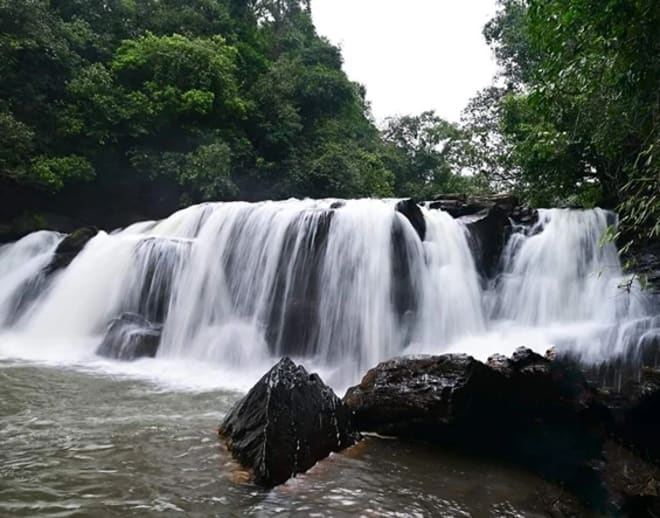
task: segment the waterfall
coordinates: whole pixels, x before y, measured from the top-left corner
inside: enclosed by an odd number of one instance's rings
[[[52,255],[63,236],[54,232],[40,231],[29,235],[13,244],[9,244],[0,246],[0,329],[14,322],[20,314],[36,297],[44,286],[45,280],[42,271],[50,261]]]
[[[650,304],[635,282],[626,284],[615,244],[600,242],[608,225],[617,223],[615,214],[602,210],[540,210],[537,224],[513,229],[500,259],[499,273],[490,281],[481,278],[471,250],[467,224],[440,210],[421,209],[427,228],[423,241],[410,221],[395,209],[397,200],[294,200],[247,203],[210,203],[186,208],[161,221],[141,222],[111,233],[99,232],[65,270],[47,274],[46,267],[63,235],[41,231],[0,249],[0,355],[67,356],[77,361],[93,358],[110,321],[125,312],[136,313],[163,328],[156,361],[181,362],[193,361],[238,372],[287,354],[322,370],[335,386],[346,386],[379,361],[404,353],[463,351],[482,359],[496,352],[507,353],[522,345],[544,352],[550,346],[569,349],[588,362],[627,352],[656,334],[660,323],[650,309]]]

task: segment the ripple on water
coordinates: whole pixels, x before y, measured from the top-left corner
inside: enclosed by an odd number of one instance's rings
[[[200,392],[153,389],[152,385],[133,379],[118,379],[69,369],[0,362],[0,423],[0,516],[34,516],[57,517],[80,516],[124,517],[129,516],[353,516],[376,517],[443,516],[541,516],[536,492],[545,490],[547,484],[520,472],[448,454],[430,447],[371,438],[344,453],[335,454],[306,473],[268,492],[246,483],[244,474],[217,439],[217,424],[239,395],[217,390]]]

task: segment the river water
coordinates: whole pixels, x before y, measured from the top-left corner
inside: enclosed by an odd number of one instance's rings
[[[512,231],[493,278],[484,279],[475,260],[469,224],[438,210],[421,209],[427,232],[422,240],[409,220],[395,210],[396,200],[291,200],[259,203],[215,203],[189,207],[160,222],[142,222],[111,233],[99,232],[67,268],[50,274],[46,268],[64,235],[42,231],[0,248],[0,516],[273,516],[532,516],[544,510],[543,498],[557,490],[517,470],[459,457],[424,446],[373,438],[320,464],[308,473],[269,492],[256,489],[230,458],[216,436],[217,426],[232,404],[283,355],[288,355],[318,374],[340,394],[378,362],[402,354],[463,352],[484,360],[493,353],[509,354],[521,345],[542,353],[552,346],[590,362],[634,353],[660,332],[659,312],[623,271],[615,245],[601,239],[617,215],[603,210],[540,210],[538,223]],[[156,358],[123,363],[95,355],[110,321],[125,312],[136,313],[163,327]]]
[[[223,390],[167,385],[79,365],[71,367],[0,360],[0,516],[88,517],[163,516],[392,516],[545,516],[542,499],[550,486],[535,477],[510,468],[449,454],[431,447],[371,437],[344,453],[333,455],[304,474],[269,492],[254,487],[217,439],[216,426],[240,393]]]

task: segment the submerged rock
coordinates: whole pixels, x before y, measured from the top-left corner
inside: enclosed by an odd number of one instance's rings
[[[98,229],[94,227],[84,227],[74,231],[70,234],[59,244],[54,253],[53,258],[50,263],[46,268],[47,273],[51,273],[62,268],[66,268],[81,251],[90,240],[98,234]]]
[[[234,406],[220,426],[219,433],[235,458],[245,467],[252,471],[256,483],[262,486],[271,487],[281,484],[297,474],[305,472],[318,461],[326,457],[332,452],[338,452],[354,444],[359,438],[359,434],[353,429],[348,411],[332,390],[315,374],[310,374],[301,366],[297,366],[288,358],[283,358]]]
[[[160,343],[162,326],[153,324],[140,315],[132,313],[124,313],[111,321],[101,344],[96,351],[98,355],[114,359],[129,361],[144,357],[155,357]]]

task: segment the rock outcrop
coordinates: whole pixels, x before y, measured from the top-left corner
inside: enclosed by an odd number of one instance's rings
[[[150,322],[140,315],[132,313],[124,313],[112,320],[108,326],[104,339],[97,349],[96,354],[109,358],[127,361],[145,357],[155,357],[160,343],[162,327]]]
[[[515,225],[531,226],[538,221],[538,211],[532,208],[520,206],[518,200],[514,195],[502,194],[486,196],[470,196],[462,194],[446,194],[436,198],[434,201],[426,202],[429,209],[439,209],[449,213],[453,217],[462,219],[469,231],[470,243],[477,268],[484,278],[492,278],[496,273],[502,251]]]
[[[604,509],[609,499],[596,468],[602,451],[603,437],[595,425],[602,410],[579,371],[549,360],[522,348],[512,358],[494,357],[486,365],[466,355],[451,355],[399,358],[382,363],[367,373],[359,385],[348,390],[343,402],[353,412],[356,425],[360,430],[407,438],[428,440],[469,453],[498,457],[523,466],[553,481],[562,483],[595,508]]]
[[[469,232],[469,241],[478,271],[485,277],[491,277],[495,275],[501,254],[511,233],[509,213],[496,204],[491,208],[483,210],[473,215],[463,217]]]
[[[63,240],[59,244],[54,253],[53,258],[49,265],[46,268],[48,274],[67,267],[82,250],[89,241],[98,234],[98,229],[94,227],[84,227],[76,230],[70,234]]]
[[[233,407],[220,426],[219,433],[235,458],[245,467],[251,471],[257,484],[266,487],[272,487],[283,483],[297,474],[305,472],[317,462],[332,453],[340,451],[354,444],[359,438],[359,434],[353,429],[349,413],[341,401],[317,374],[310,374],[301,366],[297,366],[289,358],[283,358]]]
[[[416,201],[412,199],[406,199],[398,202],[395,207],[395,210],[403,215],[410,222],[422,241],[424,241],[426,234],[426,221],[420,208]]]

